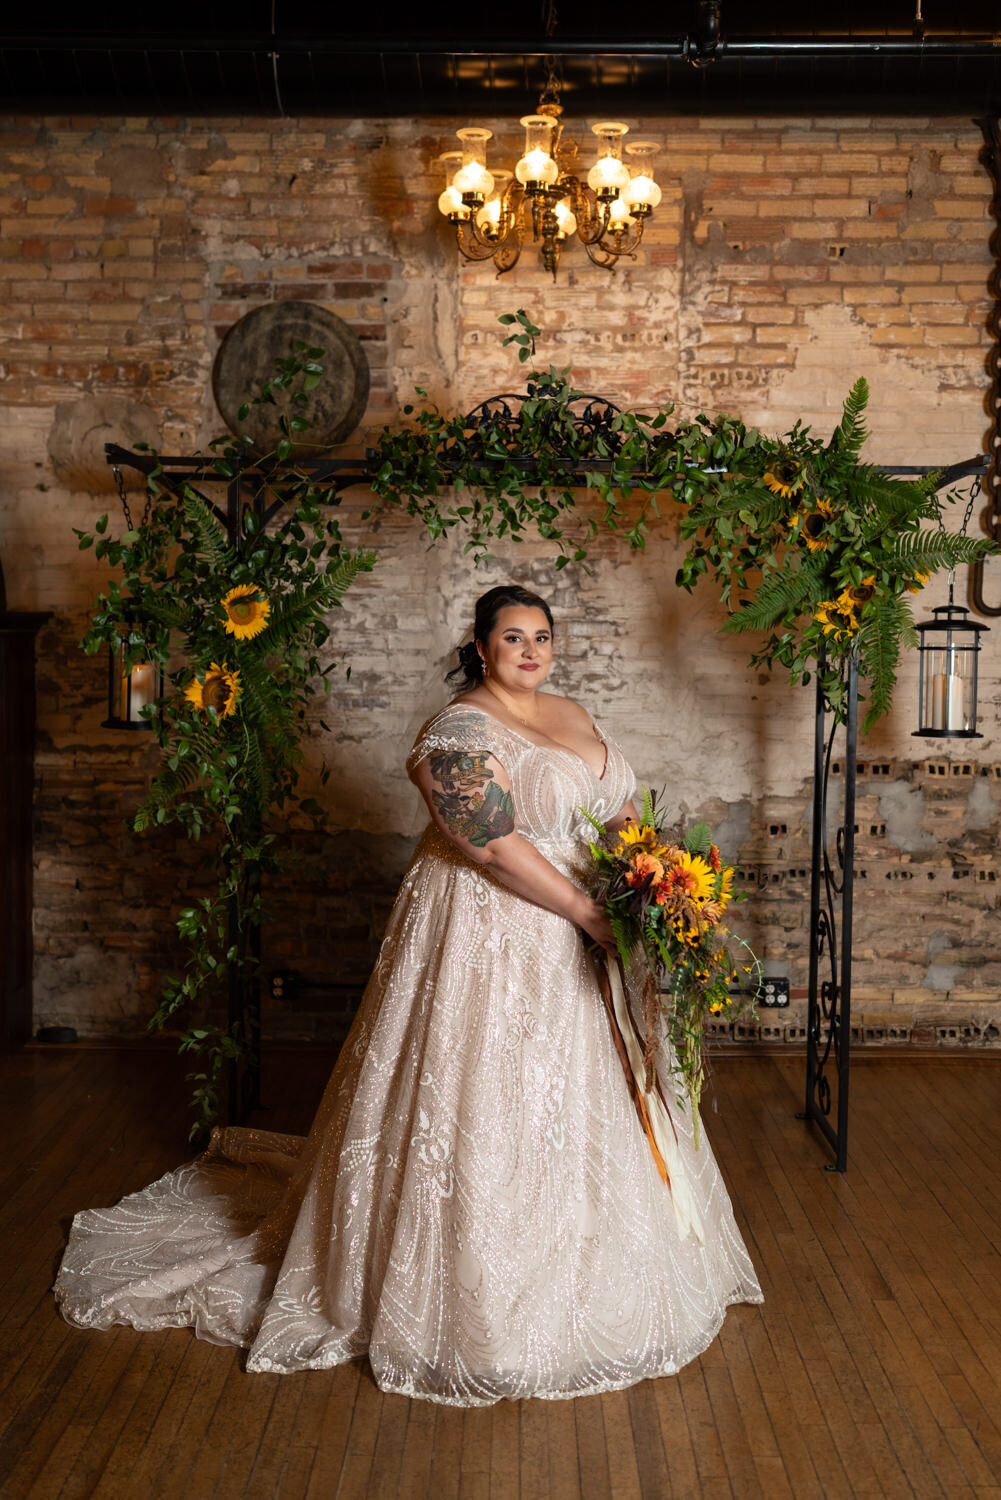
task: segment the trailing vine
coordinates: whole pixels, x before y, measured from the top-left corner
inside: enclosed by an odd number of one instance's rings
[[[251,1040],[243,1022],[206,1022],[234,968],[245,985],[258,982],[252,935],[261,922],[261,876],[274,873],[287,854],[268,825],[276,811],[294,808],[322,827],[324,811],[314,797],[298,795],[297,784],[311,700],[328,689],[336,663],[322,664],[319,654],[330,634],[326,620],[359,573],[373,567],[374,553],[345,549],[328,487],[316,484],[293,457],[293,440],[309,428],[301,409],[322,373],[321,352],[299,344],[253,401],[274,404],[277,391],[294,415],[280,418],[281,436],[274,452],[255,460],[245,479],[246,501],[234,536],[206,498],[188,481],[174,487],[159,461],[154,461],[148,480],[153,503],[143,525],[116,538],[107,534],[108,516],[99,518],[93,534],[76,531],[81,549],[95,546],[96,557],[121,571],[101,595],[82,645],[87,653],[126,642],[124,669],[151,662],[166,669],[167,694],[144,709],[161,748],[160,768],[129,826],[138,834],[173,824],[210,847],[213,876],[211,891],[181,908],[176,926],[187,949],[185,972],[167,980],[150,1029],[161,1030],[186,1017],[179,1050],[195,1054],[199,1065],[188,1075],[196,1117],[191,1135],[203,1134],[218,1116],[220,1074],[225,1062],[242,1058]],[[246,467],[249,438],[213,442],[210,471],[225,481]],[[279,496],[281,522],[269,529],[260,522],[265,506]]]

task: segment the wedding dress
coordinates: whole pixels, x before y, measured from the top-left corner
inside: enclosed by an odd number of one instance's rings
[[[329,1367],[366,1354],[381,1389],[459,1406],[488,1405],[502,1398],[568,1398],[620,1388],[677,1370],[714,1340],[730,1303],[763,1299],[706,1135],[697,1150],[663,1041],[657,1052],[658,1077],[677,1139],[669,1184],[661,1179],[636,1112],[599,990],[595,963],[572,923],[517,896],[463,854],[431,825],[422,837],[398,895],[374,971],[307,1139],[250,1128],[217,1128],[205,1153],[115,1206],[77,1214],[54,1289],[65,1319],[88,1329],[123,1323],[145,1330],[190,1325],[201,1339],[248,1348],[247,1370],[284,1372]],[[435,715],[419,733],[407,770],[433,750],[479,751],[495,756],[509,776],[519,832],[563,872],[578,881],[589,856],[583,806],[600,821],[614,818],[634,793],[635,777],[610,736],[601,777],[572,751],[541,747],[477,709],[455,703]],[[695,1228],[676,1212],[674,1196],[684,1189],[696,1206]]]

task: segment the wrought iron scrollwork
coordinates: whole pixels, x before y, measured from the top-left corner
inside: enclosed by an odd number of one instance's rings
[[[541,432],[548,453],[558,466],[562,458],[570,469],[576,469],[581,460],[606,460],[618,454],[624,438],[614,425],[621,409],[604,398],[583,394],[566,404],[548,399],[545,385],[529,382],[525,393],[504,393],[492,396],[472,409],[463,420],[468,431],[478,431],[490,442],[499,444],[509,459],[535,466],[539,461],[538,440]],[[525,449],[522,407],[529,400],[540,402],[539,422],[533,427],[533,448]]]
[[[825,735],[826,717],[832,707],[820,685],[827,663],[823,646],[818,654],[817,671],[812,836],[809,988],[805,1118],[817,1124],[836,1157],[827,1170],[845,1171],[847,1163],[847,1122],[851,1029],[851,962],[857,732],[858,651],[846,659],[844,675],[845,711],[844,797],[841,821],[835,833],[833,861],[828,848],[828,800],[837,718]],[[825,958],[830,976],[820,981],[820,971]],[[836,897],[840,897],[840,953]]]

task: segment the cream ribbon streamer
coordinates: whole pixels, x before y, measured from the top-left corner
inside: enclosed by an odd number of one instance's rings
[[[624,991],[620,963],[612,957],[607,965],[610,991],[616,1020],[625,1045],[636,1086],[646,1108],[651,1132],[667,1168],[671,1195],[681,1239],[693,1230],[700,1245],[706,1244],[704,1230],[691,1188],[671,1118],[656,1082],[650,1092],[644,1092],[640,1081],[644,1076],[643,1047],[635,1029]]]

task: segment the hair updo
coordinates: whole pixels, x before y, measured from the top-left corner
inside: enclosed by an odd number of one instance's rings
[[[551,631],[555,630],[552,613],[547,602],[538,595],[518,585],[500,585],[480,596],[476,601],[473,633],[475,639],[458,648],[459,665],[446,675],[446,682],[457,684],[460,691],[478,685],[484,679],[484,663],[477,648],[477,642],[486,643],[495,626],[499,614],[503,609],[515,605],[542,610],[546,617]]]

